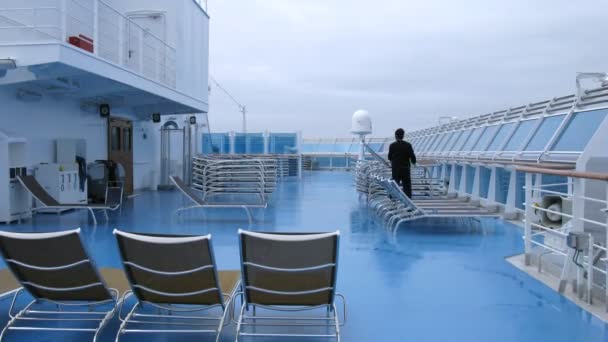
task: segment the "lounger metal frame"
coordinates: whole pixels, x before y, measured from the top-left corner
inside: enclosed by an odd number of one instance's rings
[[[101,331],[115,314],[119,301],[119,290],[105,287],[113,295],[113,299],[96,302],[66,302],[49,300],[44,298],[35,298],[22,309],[14,312],[18,297],[27,291],[22,287],[14,292],[13,298],[8,313],[10,319],[6,325],[0,333],[0,342],[4,339],[8,331],[12,330],[29,331],[53,331],[76,332],[94,332],[93,342],[97,341]],[[87,258],[76,263],[52,267],[44,267],[28,264],[4,257],[6,262],[15,264],[29,269],[47,272],[72,268],[85,263],[90,263],[101,282],[78,287],[66,288],[52,288],[29,282],[21,284],[49,291],[74,291],[100,285],[106,286],[93,261],[85,251],[84,252]],[[26,326],[14,326],[21,321],[30,322],[41,322],[98,323],[97,328]],[[75,233],[80,234],[80,228],[75,230],[56,233],[46,233],[47,237],[55,237]],[[57,310],[49,310],[42,307],[36,308],[46,303],[55,305]],[[86,308],[86,311],[75,311],[71,308]],[[109,310],[103,310],[103,306],[110,306]],[[10,233],[2,233],[6,235],[14,235]],[[15,278],[21,281],[15,274]],[[100,311],[95,311],[96,307]],[[16,233],[15,237],[19,238]]]
[[[334,338],[340,342],[340,327],[347,322],[347,307],[344,295],[336,292],[335,287],[338,269],[338,253],[336,253],[336,262],[334,263],[294,269],[279,268],[241,261],[241,274],[243,278],[240,291],[234,295],[239,296],[242,302],[236,320],[233,316],[233,322],[237,325],[236,332],[236,342],[238,342],[241,336],[252,337],[303,337]],[[292,292],[282,292],[256,287],[247,286],[245,266],[251,266],[269,271],[278,272],[304,273],[330,267],[334,268],[333,274],[334,286],[327,288],[314,289],[306,291]],[[328,290],[332,290],[332,302],[326,305],[308,306],[272,306],[248,303],[245,292],[248,288],[261,292],[279,295],[298,295],[313,294]],[[242,332],[243,328],[249,326],[254,329],[261,326],[284,327],[323,327],[335,329],[333,334],[258,333],[254,330],[253,332]],[[257,314],[257,308],[277,313],[288,312],[301,312],[325,309],[325,315],[302,317],[282,314],[261,316]],[[336,297],[341,299],[343,316],[342,321],[340,319],[335,300]],[[239,250],[241,254],[241,260],[243,260],[242,249],[242,239],[239,239]],[[339,232],[336,232],[336,249],[339,244]],[[233,313],[236,313],[236,301],[233,301]],[[239,230],[239,235],[243,234],[244,230]]]
[[[62,204],[58,206],[50,205],[41,200],[35,193],[33,190],[32,192],[21,177],[22,176],[17,176],[18,180],[24,188],[28,190],[32,196],[40,203],[41,203],[45,206],[37,208],[32,208],[32,213],[41,210],[56,209],[54,210],[69,209],[84,209],[88,210],[92,218],[95,226],[97,223],[97,219],[94,211],[97,210],[104,212],[104,217],[107,223],[109,220],[108,211],[114,211],[120,208],[122,204],[122,196],[124,189],[121,190],[121,201],[119,204],[112,206],[102,206],[88,205],[84,204],[78,205]],[[106,197],[109,190],[107,185],[106,188]],[[48,193],[46,194],[52,198]]]
[[[177,217],[181,212],[195,209],[208,208],[240,208],[244,210],[248,218],[249,225],[253,223],[253,219],[250,208],[260,208],[264,209],[267,208],[267,202],[265,201],[259,204],[249,203],[209,203],[202,197],[195,197],[194,194],[190,194],[182,187],[188,187],[181,181],[180,177],[170,176],[171,180],[176,186],[192,203],[191,205],[176,209],[172,215]],[[199,189],[189,187],[191,190],[200,191]]]
[[[223,293],[222,304],[194,306],[165,305],[137,299],[138,300],[125,316],[123,310],[125,301],[134,295],[133,290],[128,290],[123,296],[120,303],[118,317],[121,322],[115,341],[119,342],[121,336],[128,333],[216,333],[216,342],[220,341],[221,331],[231,322],[227,317],[235,293]],[[208,268],[213,268],[216,280],[216,287],[199,290],[195,293],[171,293],[149,289],[140,286],[130,277],[130,273],[126,271],[127,277],[132,287],[139,288],[149,292],[171,297],[182,297],[214,291],[221,291],[217,269],[212,244],[208,243],[211,260],[211,264],[194,269],[185,271],[169,272],[156,270],[128,261],[122,260],[123,268],[132,267],[157,275],[169,277],[179,275],[190,274]],[[164,325],[180,327],[173,329],[128,329],[129,324],[142,325],[140,326],[151,325],[160,326]],[[221,308],[222,314],[216,317],[210,316],[193,316],[188,313],[210,311],[215,308]],[[159,314],[141,313],[137,311],[146,305],[159,309]],[[140,239],[144,237],[119,231],[115,229],[112,234]],[[162,243],[162,238],[154,238],[158,243],[171,244],[169,239]],[[211,239],[210,235],[193,237],[193,239]],[[168,314],[161,314],[164,309]],[[172,242],[178,244],[185,242]]]
[[[417,181],[425,186],[430,186],[422,191],[415,193],[413,200],[406,196],[401,187],[391,177],[391,171],[387,163],[377,160],[367,160],[359,162],[356,174],[356,187],[359,192],[366,194],[368,206],[373,209],[385,221],[387,228],[390,232],[396,233],[401,224],[406,222],[424,218],[448,218],[470,220],[476,220],[480,217],[488,217],[495,218],[500,216],[496,213],[490,212],[484,208],[459,199],[448,198],[444,187],[439,183],[434,183],[426,170],[418,170],[412,180],[413,183]]]

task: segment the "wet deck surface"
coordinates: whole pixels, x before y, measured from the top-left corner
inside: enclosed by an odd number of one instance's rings
[[[403,225],[395,236],[388,234],[358,197],[353,187],[351,174],[338,172],[308,172],[301,181],[290,179],[281,183],[267,210],[254,210],[255,223],[249,229],[263,231],[341,231],[340,261],[338,290],[346,295],[348,303],[348,321],[342,330],[342,341],[608,341],[608,332],[605,324],[544,285],[509,264],[504,257],[523,252],[522,229],[500,220],[484,219],[479,223],[462,220],[418,221]],[[237,229],[249,227],[246,216],[241,209],[209,209],[187,214],[180,220],[171,219],[171,212],[182,204],[184,198],[177,192],[146,192],[127,202],[121,213],[114,213],[107,225],[100,216],[100,224],[93,228],[85,211],[54,215],[39,215],[20,225],[0,226],[4,230],[41,232],[82,228],[83,239],[99,267],[120,267],[116,244],[112,232],[113,228],[136,232],[176,234],[211,234],[219,269],[238,269]],[[91,334],[73,333],[30,333],[10,332],[5,341],[91,341]],[[160,335],[126,335],[120,341],[214,341],[214,337],[207,335]],[[113,341],[118,328],[117,318],[103,332],[101,341]],[[9,299],[0,300],[0,324],[6,324]],[[225,330],[222,341],[233,341],[235,326],[230,324]],[[286,339],[246,339],[242,341],[282,341]],[[289,341],[317,341],[294,338]]]

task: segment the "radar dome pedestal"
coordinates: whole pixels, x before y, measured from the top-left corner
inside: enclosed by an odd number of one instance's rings
[[[360,145],[359,160],[362,160],[364,157],[364,150],[365,136],[372,133],[372,123],[370,115],[368,111],[361,109],[355,112],[352,117],[351,128],[351,133],[359,136],[360,140]]]

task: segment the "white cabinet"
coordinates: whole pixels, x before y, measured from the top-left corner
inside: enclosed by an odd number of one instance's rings
[[[20,184],[16,178],[16,174],[24,174],[26,171],[26,160],[27,144],[26,139],[9,137],[0,131],[0,222],[9,223],[14,221],[31,217],[31,197],[28,191]]]
[[[43,188],[56,200],[62,204],[87,204],[87,185],[86,178],[81,184],[78,168],[78,164],[74,163],[68,164],[48,163],[50,164],[39,164],[34,171],[34,176]]]

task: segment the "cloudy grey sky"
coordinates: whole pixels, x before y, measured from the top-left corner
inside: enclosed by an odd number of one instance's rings
[[[210,26],[210,73],[241,102],[248,107],[248,131],[294,131],[301,128],[304,137],[348,137],[352,112],[359,108],[369,109],[373,119],[375,136],[390,136],[398,125],[410,131],[436,124],[439,116],[449,115],[462,118],[575,92],[574,79],[577,71],[608,71],[608,19],[608,1],[602,0],[365,0],[209,0]],[[212,131],[241,130],[241,117],[237,109],[217,87],[211,86],[209,119]]]

